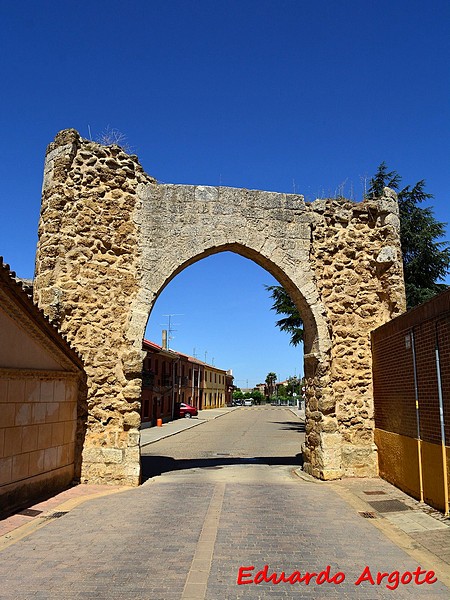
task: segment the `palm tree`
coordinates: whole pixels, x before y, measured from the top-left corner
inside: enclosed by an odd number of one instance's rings
[[[272,372],[269,372],[265,380],[266,388],[267,392],[266,396],[270,397],[269,398],[273,396],[275,384],[277,377],[276,373]]]

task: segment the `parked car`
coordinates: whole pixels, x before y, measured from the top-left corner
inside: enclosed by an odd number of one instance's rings
[[[185,403],[180,403],[176,405],[176,416],[181,417],[191,418],[193,416],[197,416],[198,414],[198,409],[192,406]]]
[[[253,404],[253,399],[251,398],[247,399],[245,399],[244,402],[244,406],[252,406]]]

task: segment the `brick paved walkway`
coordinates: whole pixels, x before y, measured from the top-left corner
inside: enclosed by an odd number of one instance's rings
[[[88,501],[25,538],[0,552],[0,598],[27,600],[119,599],[148,600],[211,600],[273,598],[428,598],[449,598],[449,590],[440,584],[402,586],[393,591],[367,584],[357,587],[353,583],[367,564],[373,571],[414,570],[419,565],[389,540],[368,521],[364,519],[329,486],[294,479],[288,466],[245,465],[168,473],[136,489]],[[238,567],[254,565],[258,570],[266,564],[276,571],[320,571],[330,564],[332,572],[343,571],[347,580],[340,585],[268,584],[237,586]]]

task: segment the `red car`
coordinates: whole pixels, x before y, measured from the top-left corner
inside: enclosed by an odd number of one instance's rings
[[[194,407],[185,403],[181,403],[177,404],[177,414],[179,417],[183,417],[190,418],[193,416],[197,416],[198,412],[197,408]]]

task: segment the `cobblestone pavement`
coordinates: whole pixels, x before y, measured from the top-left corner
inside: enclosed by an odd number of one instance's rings
[[[383,521],[384,526],[406,535],[387,519],[365,519],[358,513],[364,504],[363,491],[376,489],[383,492],[381,480],[372,480],[354,490],[342,483],[317,483],[297,475],[297,452],[302,429],[296,416],[286,410],[254,407],[234,413],[150,445],[146,469],[160,472],[139,488],[112,494],[83,503],[0,552],[0,599],[70,600],[74,599],[169,600],[214,600],[284,598],[351,598],[358,599],[399,598],[449,598],[450,592],[442,583],[401,585],[393,591],[386,588],[386,577],[381,585],[354,584],[367,565],[375,579],[378,572],[409,571],[433,568],[432,554],[420,562],[398,546],[400,539],[373,524]],[[318,584],[314,576],[310,584],[285,582],[236,585],[240,567],[255,567],[242,573],[242,580],[249,581],[268,564],[268,573],[319,572],[329,568],[329,579],[338,572],[345,574],[345,582]]]

